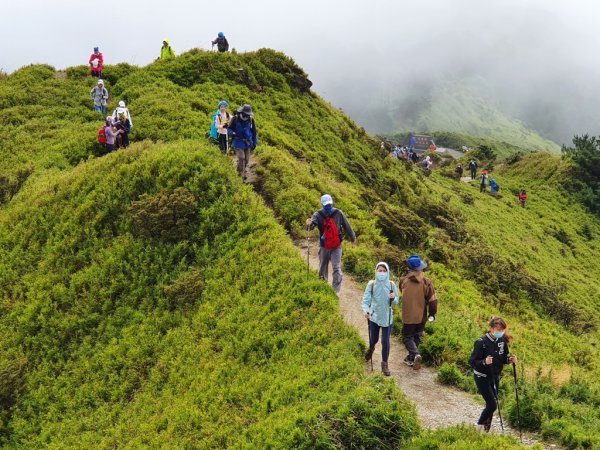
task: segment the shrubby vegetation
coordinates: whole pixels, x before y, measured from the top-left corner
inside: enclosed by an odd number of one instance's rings
[[[0,122],[7,131],[0,139],[3,165],[0,171],[0,328],[0,435],[6,445],[32,447],[60,442],[105,447],[128,443],[132,446],[193,446],[340,447],[393,448],[420,434],[412,408],[387,381],[363,377],[358,336],[341,323],[332,291],[307,273],[286,235],[305,237],[303,222],[316,208],[320,194],[330,192],[357,230],[359,246],[345,246],[344,269],[367,281],[376,260],[388,260],[396,277],[406,256],[416,251],[426,256],[442,302],[436,324],[428,327],[422,354],[429,364],[442,366],[441,381],[473,389],[466,359],[491,314],[505,315],[517,339],[512,348],[525,365],[522,407],[531,412],[528,426],[573,447],[587,445],[599,431],[595,395],[563,387],[571,380],[583,380],[593,391],[599,384],[598,332],[592,318],[600,296],[598,247],[599,223],[560,189],[571,169],[557,158],[535,152],[494,168],[502,193],[495,198],[444,175],[445,168],[426,176],[419,168],[388,157],[360,127],[309,91],[308,77],[288,57],[266,49],[246,54],[211,54],[197,50],[142,68],[121,64],[105,68],[110,111],[121,98],[128,103],[135,124],[132,149],[97,159],[96,129],[103,123],[87,96],[93,84],[84,66],[68,69],[62,79],[49,66],[30,66],[0,80]],[[228,160],[206,142],[210,117],[222,97],[236,107],[248,101],[254,107],[259,128],[255,191],[242,186]],[[462,428],[419,437],[416,446],[457,445],[469,439]],[[511,381],[506,379],[502,390],[507,416],[514,420]],[[521,210],[514,197],[523,185],[530,195],[528,208]],[[504,144],[480,142],[502,157]],[[262,201],[273,210],[277,224]]]

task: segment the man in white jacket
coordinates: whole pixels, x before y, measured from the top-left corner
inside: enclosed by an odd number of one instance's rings
[[[118,104],[119,105],[114,111],[112,115],[112,116],[115,121],[118,120],[120,115],[125,115],[125,116],[129,121],[131,129],[133,126],[132,120],[129,109],[126,106],[125,102],[121,100]]]

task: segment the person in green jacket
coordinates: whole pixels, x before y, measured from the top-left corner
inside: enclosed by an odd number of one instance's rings
[[[393,320],[393,313],[392,306],[399,304],[399,293],[397,285],[390,278],[389,267],[387,263],[383,262],[379,262],[376,267],[375,280],[369,281],[364,293],[362,301],[362,310],[368,322],[369,336],[369,347],[365,355],[367,361],[371,360],[376,345],[379,340],[380,331],[381,329],[382,347],[382,371],[385,376],[390,376],[391,373],[388,366],[388,361],[390,350],[390,339]]]
[[[163,43],[161,50],[161,54],[160,59],[162,60],[166,60],[175,58],[175,53],[171,46],[170,47],[169,40],[164,38]]]

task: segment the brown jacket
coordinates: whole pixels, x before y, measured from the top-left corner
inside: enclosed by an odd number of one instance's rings
[[[400,279],[400,288],[402,299],[402,322],[405,324],[423,324],[427,322],[427,316],[434,316],[437,312],[437,306],[438,302],[433,284],[429,279],[425,278],[424,273],[419,271],[412,271]]]

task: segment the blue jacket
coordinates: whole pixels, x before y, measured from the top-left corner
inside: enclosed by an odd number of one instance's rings
[[[390,310],[392,309],[390,303],[389,294],[391,288],[395,295],[392,305],[399,305],[399,292],[395,283],[389,279],[389,274],[388,279],[382,282],[373,280],[369,281],[364,293],[362,301],[362,305],[363,313],[371,313],[371,321],[382,327],[387,327],[393,323],[393,314]]]
[[[248,149],[253,150],[256,146],[258,142],[257,136],[256,125],[253,117],[251,117],[245,121],[240,118],[238,114],[235,114],[231,120],[228,129],[229,136],[232,136],[232,147],[235,149],[247,150]]]

